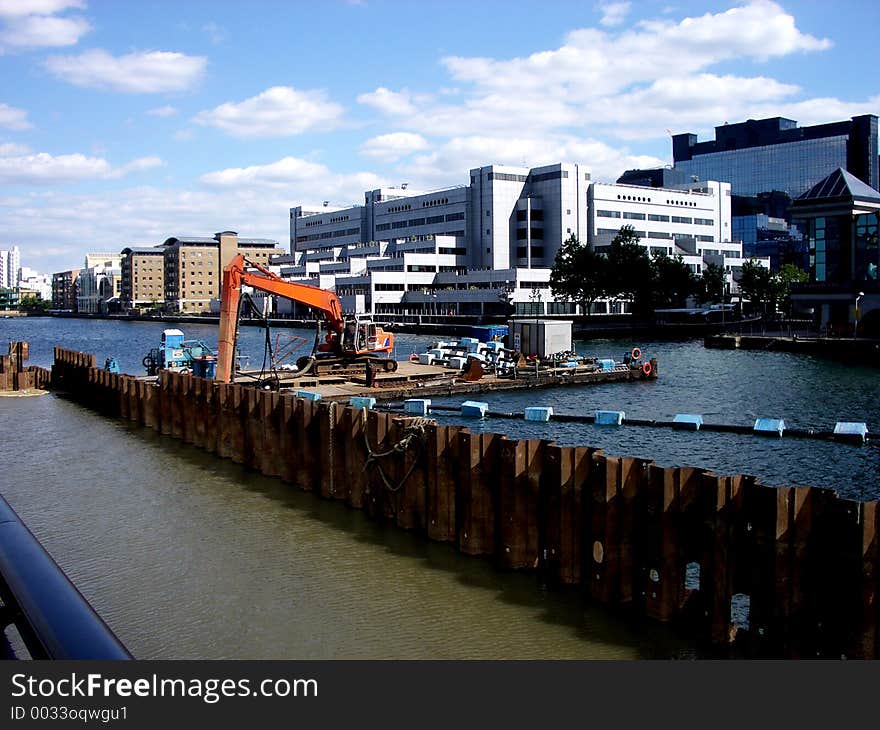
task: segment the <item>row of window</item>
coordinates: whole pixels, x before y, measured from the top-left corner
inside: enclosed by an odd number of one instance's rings
[[[544,254],[544,246],[531,246],[531,258],[543,258]],[[517,246],[516,253],[517,258],[524,259],[528,257],[527,247],[523,246]]]
[[[448,198],[441,198],[437,199],[428,201],[422,201],[422,207],[433,207],[439,205],[444,205],[448,204]]]
[[[641,230],[634,230],[634,234],[641,238],[666,239],[692,239],[702,242],[714,242],[714,237],[710,235],[702,235],[692,236],[679,233],[655,232],[648,232]],[[597,231],[598,236],[603,234],[616,236],[619,232],[619,229],[598,228]]]
[[[543,221],[543,210],[539,209],[532,209],[530,217],[532,221]],[[527,220],[529,211],[523,210],[518,210],[516,218],[518,222],[522,222]]]
[[[495,180],[519,182],[528,182],[528,176],[524,175],[511,174],[507,173],[496,173],[490,172],[487,176],[487,180]]]

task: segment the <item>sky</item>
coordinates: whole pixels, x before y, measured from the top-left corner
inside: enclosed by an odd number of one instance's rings
[[[158,245],[169,237],[235,230],[243,237],[272,238],[288,249],[290,207],[363,204],[363,191],[404,183],[419,191],[467,183],[469,168],[489,164],[537,166],[562,161],[586,164],[597,181],[614,181],[625,169],[671,164],[671,134],[691,132],[713,140],[715,126],[757,117],[786,116],[803,126],[880,113],[880,80],[874,60],[880,4],[869,0],[696,2],[533,0],[320,0],[174,0],[0,0],[0,250],[19,245],[23,264],[46,274],[81,266],[86,252]]]

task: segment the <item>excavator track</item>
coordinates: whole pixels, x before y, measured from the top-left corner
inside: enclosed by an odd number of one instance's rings
[[[397,361],[390,358],[372,357],[364,357],[351,359],[334,357],[313,359],[307,357],[300,357],[296,364],[299,369],[295,376],[352,375],[365,375],[367,363],[372,363],[377,372],[395,372],[398,367]]]

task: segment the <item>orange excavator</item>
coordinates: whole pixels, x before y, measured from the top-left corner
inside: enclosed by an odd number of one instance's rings
[[[394,346],[394,335],[386,332],[366,316],[345,318],[340,302],[335,293],[312,286],[286,281],[269,270],[257,264],[248,261],[240,253],[225,267],[223,275],[217,363],[215,379],[221,382],[232,382],[235,353],[243,285],[301,303],[320,313],[324,319],[326,334],[323,342],[317,343],[311,355],[299,358],[297,365],[299,372],[309,372],[366,370],[368,363],[387,372],[397,371],[397,361],[390,357],[379,357],[380,353],[391,354]]]

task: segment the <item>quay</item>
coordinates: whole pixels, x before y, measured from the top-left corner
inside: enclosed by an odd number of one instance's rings
[[[851,361],[857,361],[864,365],[880,366],[880,340],[867,338],[792,336],[716,334],[705,337],[704,344],[705,348],[777,351],[820,356]]]
[[[644,459],[610,456],[590,446],[562,447],[549,440],[520,439],[349,405],[163,371],[154,383],[96,368],[93,355],[56,348],[51,384],[72,399],[109,417],[126,419],[363,512],[372,518],[450,545],[465,554],[489,557],[499,569],[534,571],[541,584],[580,591],[585,598],[632,617],[668,622],[724,652],[732,645],[751,656],[877,658],[880,544],[877,502],[844,499],[831,490],[808,487],[767,487],[748,475],[719,476],[707,469],[661,466]]]

